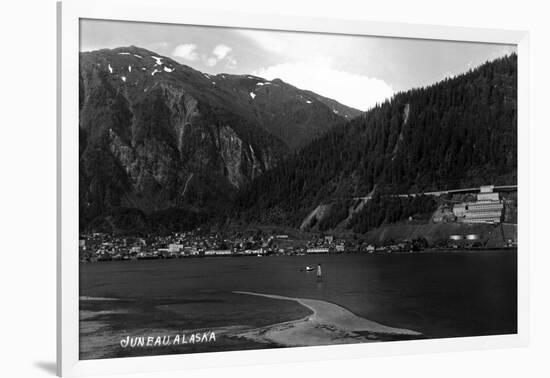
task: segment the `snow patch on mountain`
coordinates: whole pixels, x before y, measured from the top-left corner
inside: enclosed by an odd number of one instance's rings
[[[150,57],[156,61],[155,65],[162,65],[162,59],[163,59],[162,57],[152,56]]]

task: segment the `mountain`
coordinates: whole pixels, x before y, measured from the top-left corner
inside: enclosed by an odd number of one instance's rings
[[[231,208],[233,199],[239,189],[279,164],[284,158],[332,128],[361,113],[311,92],[298,89],[280,80],[269,81],[250,75],[209,75],[147,50],[133,46],[81,53],[79,78],[80,134],[80,229],[92,228],[119,230],[149,227],[151,219],[167,228],[177,228]]]
[[[362,114],[362,112],[339,103],[334,100],[321,96],[313,92],[299,89],[279,79],[270,81],[251,75],[234,75],[224,74],[213,76],[209,75],[220,89],[227,93],[237,93],[239,97],[231,97],[235,102],[230,106],[234,109],[243,107],[243,111],[251,112],[253,121],[264,128],[267,132],[281,140],[291,150],[296,150],[335,126]]]
[[[238,200],[242,219],[246,221],[281,224],[308,229],[326,230],[336,228],[350,228],[359,233],[383,223],[393,222],[415,213],[429,210],[434,205],[432,200],[419,197],[415,200],[395,200],[385,194],[421,193],[427,191],[479,186],[486,184],[517,184],[517,56],[513,54],[485,64],[460,76],[449,78],[425,88],[420,88],[397,94],[391,99],[340,127],[334,128],[302,149],[276,168],[257,178],[242,193]],[[369,202],[353,199],[367,196],[374,198]]]

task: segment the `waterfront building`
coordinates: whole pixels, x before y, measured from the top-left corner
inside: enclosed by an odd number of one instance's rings
[[[314,247],[310,248],[307,248],[306,252],[309,254],[324,253],[329,253],[329,248],[325,247]]]
[[[227,256],[232,254],[232,251],[230,250],[208,250],[204,252],[205,257],[206,256]]]
[[[171,253],[175,253],[179,252],[183,249],[183,245],[181,244],[180,244],[173,243],[168,245],[168,251]]]
[[[198,256],[199,254],[199,252],[196,246],[188,246],[184,247],[182,252],[180,252],[180,255],[185,256]]]

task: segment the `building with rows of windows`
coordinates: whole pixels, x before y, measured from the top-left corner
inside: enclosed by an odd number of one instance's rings
[[[456,217],[457,222],[466,223],[488,223],[497,224],[502,222],[504,210],[504,204],[497,192],[493,192],[493,186],[485,186],[480,188],[480,192],[477,196],[477,201],[473,202],[465,202],[457,204],[453,206],[453,213]]]

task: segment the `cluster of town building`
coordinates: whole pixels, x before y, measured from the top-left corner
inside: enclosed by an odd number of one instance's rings
[[[214,232],[210,233],[185,232],[176,233],[166,236],[142,237],[119,237],[103,233],[93,233],[81,235],[80,240],[80,260],[84,262],[147,259],[222,256],[254,256],[277,255],[297,255],[335,253],[364,253],[400,251],[405,250],[409,251],[413,246],[409,243],[400,243],[376,248],[375,245],[359,243],[355,241],[338,239],[331,235],[316,236],[308,240],[298,240],[285,234],[262,235],[246,236],[236,235],[229,237],[223,237]]]
[[[247,235],[238,232],[228,237],[216,232],[205,232],[198,229],[195,231],[176,233],[165,236],[137,237],[124,237],[101,233],[93,233],[80,235],[80,260],[84,262],[119,260],[223,256],[305,255],[310,254],[339,253],[409,252],[428,248],[427,242],[421,238],[409,242],[391,243],[381,246],[376,246],[353,239],[338,239],[331,235],[313,235],[308,240],[293,238],[286,234],[257,232]],[[432,221],[436,223],[456,222],[473,224],[480,223],[499,224],[503,221],[505,206],[498,192],[493,192],[494,186],[481,187],[476,200],[443,205],[433,214]],[[453,235],[439,247],[460,246],[474,247],[481,243],[478,235]]]

